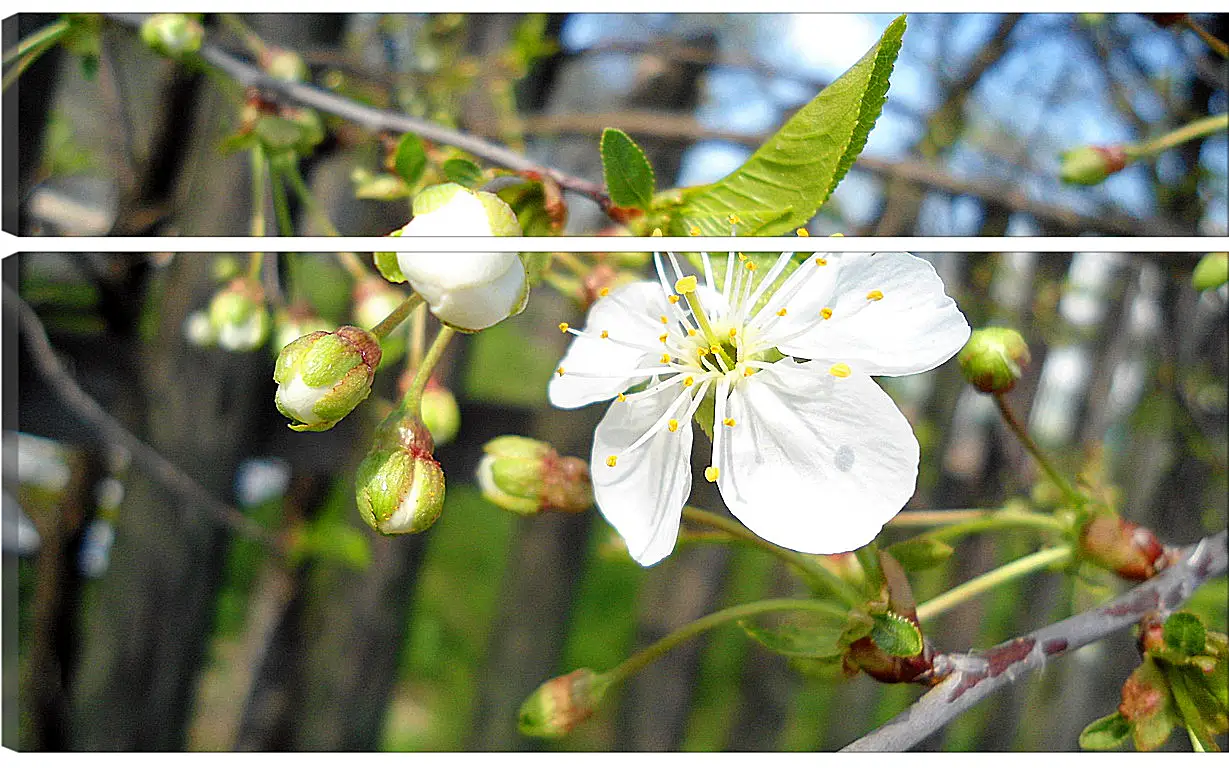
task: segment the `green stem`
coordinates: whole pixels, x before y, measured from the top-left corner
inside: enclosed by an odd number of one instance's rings
[[[1064,534],[1068,531],[1063,523],[1052,516],[1028,512],[1000,512],[994,514],[939,528],[920,535],[925,537],[949,542],[973,533],[997,529],[1028,528]]]
[[[36,50],[40,52],[58,41],[70,28],[69,22],[63,18],[32,33],[18,42],[16,46],[3,54],[3,64],[8,65],[16,59]]]
[[[1083,506],[1083,498],[1076,491],[1068,479],[1055,468],[1048,457],[1032,439],[1024,425],[1019,421],[1001,393],[994,393],[993,398],[1005,422],[1042,469],[1059,488],[1069,503],[1077,507]]]
[[[301,174],[296,160],[292,157],[281,163],[281,170],[289,180],[295,192],[317,225],[322,230],[330,237],[341,237],[340,233],[331,221],[311,192]]]
[[[569,269],[574,274],[579,277],[584,278],[591,270],[574,254],[566,252],[556,252],[551,254],[552,261],[557,261]]]
[[[997,509],[960,509],[956,510],[929,510],[899,513],[885,525],[891,527],[930,527],[968,521],[983,518],[998,513]]]
[[[820,583],[849,606],[857,606],[865,603],[865,598],[855,587],[829,571],[810,556],[780,547],[759,537],[738,523],[726,517],[692,506],[684,506],[683,511],[684,519],[728,533],[753,546],[767,552],[777,558],[796,567]]]
[[[617,685],[643,669],[681,642],[728,622],[766,613],[788,611],[807,611],[821,613],[843,621],[847,616],[847,612],[828,603],[814,600],[791,598],[782,598],[758,601],[717,611],[688,624],[633,655],[603,675],[608,685]]]
[[[1229,112],[1201,118],[1158,138],[1139,144],[1126,147],[1127,155],[1133,160],[1154,156],[1171,148],[1200,137],[1209,135],[1229,128]]]
[[[380,340],[385,338],[402,323],[411,312],[425,300],[417,293],[412,293],[385,318],[369,331]]]
[[[255,237],[264,237],[266,233],[265,204],[265,189],[266,185],[265,158],[263,148],[258,144],[251,149],[251,185],[252,209],[250,227],[250,236]],[[252,276],[257,279],[259,275],[259,252],[253,252]]]
[[[235,34],[241,38],[244,44],[258,59],[266,55],[268,50],[268,45],[235,14],[231,13],[221,13],[220,18],[222,23],[231,29]]]
[[[983,574],[918,606],[917,613],[919,621],[927,621],[968,600],[994,588],[1024,576],[1070,559],[1073,551],[1071,546],[1065,545],[1041,550]]]
[[[1213,35],[1188,14],[1183,19],[1184,24],[1198,35],[1204,42],[1208,46],[1223,58],[1229,58],[1229,44]]]
[[[270,184],[275,214],[277,219],[279,234],[288,237],[296,236],[288,200],[284,185],[284,179],[275,165],[270,166],[271,175]]]
[[[23,73],[44,53],[54,45],[54,41],[31,50],[20,57],[16,64],[6,67],[0,86],[0,92],[5,91],[20,78]]]
[[[417,368],[413,379],[407,389],[404,399],[405,406],[411,413],[419,414],[422,394],[426,387],[432,371],[441,358],[448,344],[455,333],[454,329],[446,325],[442,325],[430,347],[427,351],[421,365]]]
[[[427,309],[425,304],[420,304],[414,311],[412,319],[409,361],[410,370],[416,370],[421,366],[426,342],[426,331]]]

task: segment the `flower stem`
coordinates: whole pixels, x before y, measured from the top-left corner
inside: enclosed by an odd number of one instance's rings
[[[263,57],[268,52],[268,45],[248,26],[234,13],[223,13],[219,15],[223,24],[231,29],[235,34],[241,38],[245,46],[258,58]]]
[[[426,344],[426,328],[427,310],[425,303],[419,305],[414,311],[412,320],[409,361],[409,370],[415,370],[421,366]]]
[[[398,327],[412,311],[424,301],[418,293],[412,293],[385,318],[370,330],[373,335],[382,340]]]
[[[1074,550],[1068,544],[1042,550],[999,567],[973,579],[918,606],[917,613],[919,621],[927,621],[968,600],[998,586],[1002,585],[1029,574],[1070,559]]]
[[[899,513],[885,525],[891,527],[929,527],[980,519],[995,514],[999,510],[991,509],[959,509],[955,510],[929,510]]]
[[[1029,512],[999,512],[976,519],[972,519],[939,528],[919,535],[929,538],[949,542],[977,532],[1000,529],[1025,528],[1050,531],[1061,534],[1067,533],[1067,527],[1060,521],[1052,516]]]
[[[733,520],[696,507],[686,506],[682,509],[684,519],[728,533],[747,543],[771,554],[779,559],[796,567],[822,584],[830,591],[851,607],[865,603],[865,597],[852,585],[833,574],[809,556],[780,547],[759,537]]]
[[[293,189],[317,225],[327,236],[340,237],[340,233],[319,204],[308,187],[299,170],[297,160],[292,156],[281,163],[281,169],[285,176],[290,182]]]
[[[557,261],[566,267],[575,275],[582,278],[586,276],[591,270],[574,254],[567,252],[555,252],[551,254],[552,261]]]
[[[427,351],[421,365],[417,368],[413,379],[407,388],[403,401],[407,409],[412,413],[419,414],[422,395],[426,387],[432,371],[442,357],[447,345],[455,334],[455,330],[448,325],[441,325],[436,337]]]
[[[265,202],[266,174],[265,158],[263,148],[258,144],[251,149],[251,202],[252,206],[250,228],[250,236],[255,237],[264,237],[266,233]],[[259,277],[259,252],[253,252],[252,277]]]
[[[293,222],[284,185],[284,179],[275,166],[271,166],[270,183],[275,213],[278,224],[278,231],[281,236],[291,237],[295,235]]]
[[[1004,397],[1002,393],[994,393],[993,398],[1004,420],[1008,426],[1043,470],[1058,487],[1069,502],[1078,507],[1082,505],[1083,499],[1076,491],[1068,479],[1053,466],[1048,457],[1033,440],[1025,427],[1017,418]]]
[[[725,623],[765,613],[788,611],[805,611],[821,613],[843,621],[848,615],[845,610],[831,604],[815,600],[791,598],[780,598],[758,601],[724,609],[708,615],[686,625],[633,655],[605,674],[606,681],[611,685],[619,684],[656,660],[665,653],[682,642]]]
[[[1185,25],[1193,31],[1213,50],[1223,58],[1229,58],[1229,44],[1213,35],[1201,25],[1188,13],[1182,20]]]
[[[1201,118],[1160,137],[1144,143],[1131,146],[1126,148],[1128,156],[1135,160],[1145,157],[1155,156],[1169,149],[1202,136],[1206,136],[1229,128],[1229,112]]]
[[[68,20],[60,19],[32,33],[18,42],[16,46],[3,54],[3,64],[8,65],[16,59],[35,51],[41,52],[57,42],[69,29]]]

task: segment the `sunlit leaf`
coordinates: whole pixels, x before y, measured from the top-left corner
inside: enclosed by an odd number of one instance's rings
[[[1115,749],[1125,743],[1131,734],[1131,725],[1120,713],[1115,712],[1090,723],[1079,735],[1079,744],[1082,749],[1100,751]]]
[[[398,176],[408,185],[412,186],[420,180],[426,168],[428,159],[422,140],[416,134],[406,133],[399,139],[394,158],[394,167]]]
[[[651,204],[656,182],[653,170],[645,154],[627,134],[615,128],[608,128],[603,131],[600,142],[600,150],[605,181],[611,200],[620,207],[630,207],[647,210]]]

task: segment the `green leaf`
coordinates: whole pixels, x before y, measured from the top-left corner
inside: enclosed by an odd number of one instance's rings
[[[905,570],[913,572],[926,570],[938,566],[947,560],[954,552],[953,547],[940,540],[925,536],[920,536],[888,546],[887,550],[901,565]]]
[[[1190,612],[1176,612],[1167,619],[1163,628],[1163,637],[1166,645],[1175,650],[1187,656],[1202,654],[1206,643],[1206,630],[1201,620]]]
[[[405,283],[407,280],[400,268],[396,252],[374,252],[373,257],[374,265],[383,277],[393,283]]]
[[[452,158],[443,163],[441,169],[449,180],[468,188],[475,188],[481,185],[484,179],[481,169],[472,161],[462,158]]]
[[[1201,693],[1211,697],[1206,691],[1200,691],[1197,681],[1192,680],[1188,683],[1187,669],[1181,668],[1169,669],[1168,677],[1172,694],[1182,720],[1193,743],[1197,745],[1201,751],[1209,752],[1220,751],[1214,739],[1214,730],[1203,715],[1204,705],[1203,698],[1197,694]]]
[[[844,649],[841,641],[845,628],[843,622],[836,620],[793,619],[779,623],[774,627],[767,627],[748,620],[739,620],[739,626],[752,638],[768,649],[783,655],[816,658],[840,656]]]
[[[1090,723],[1079,735],[1079,745],[1082,749],[1099,751],[1112,750],[1122,745],[1131,734],[1131,725],[1120,713],[1115,712]]]
[[[427,155],[423,143],[417,135],[410,133],[406,133],[399,139],[394,158],[394,167],[398,176],[408,185],[412,186],[420,180],[427,165]]]
[[[919,628],[906,618],[890,612],[873,616],[874,625],[870,635],[876,646],[889,655],[907,658],[921,653],[923,649],[923,639]]]
[[[730,235],[729,215],[739,216],[738,235],[778,235],[805,224],[829,197],[862,150],[886,100],[890,76],[906,26],[904,15],[893,21],[866,55],[801,109],[733,173],[713,184],[685,189],[659,196],[657,208],[665,215],[669,235],[686,236],[693,226],[709,237]]]
[[[620,207],[630,207],[648,210],[651,205],[656,183],[655,174],[645,154],[627,134],[615,128],[605,128],[599,141],[605,181],[611,200]]]

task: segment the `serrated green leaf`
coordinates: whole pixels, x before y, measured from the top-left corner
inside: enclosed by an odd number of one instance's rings
[[[1079,735],[1079,746],[1086,750],[1102,751],[1114,749],[1122,745],[1131,736],[1131,725],[1120,713],[1115,712],[1090,723]]]
[[[1193,614],[1184,611],[1172,614],[1165,622],[1163,628],[1163,637],[1166,645],[1172,649],[1188,656],[1203,653],[1206,642],[1206,630],[1201,620]]]
[[[890,76],[906,26],[904,15],[891,22],[877,43],[861,59],[800,110],[734,172],[714,184],[690,188],[659,197],[656,206],[667,218],[669,235],[686,236],[694,226],[706,236],[729,236],[730,232],[729,215],[739,216],[738,235],[778,235],[805,224],[829,197],[862,150],[886,100]]]
[[[651,205],[656,183],[655,174],[644,152],[625,132],[615,128],[605,128],[600,139],[600,149],[606,186],[612,201],[620,207],[629,207],[647,210]]]
[[[739,621],[739,626],[752,638],[768,649],[783,655],[813,658],[840,656],[844,650],[841,640],[844,629],[843,623],[836,619],[821,620],[794,619],[780,623],[774,627],[767,627],[748,620]]]
[[[465,187],[473,189],[481,185],[484,179],[481,169],[472,161],[462,158],[452,158],[442,164],[441,169],[449,180]]]
[[[394,167],[398,176],[409,186],[415,185],[421,178],[426,168],[428,159],[423,143],[417,135],[410,133],[405,133],[399,140],[394,157]]]
[[[888,546],[887,550],[901,565],[905,570],[913,572],[926,570],[938,566],[944,562],[954,553],[954,549],[948,544],[940,540],[925,536],[919,536]]]
[[[923,651],[923,637],[917,626],[904,617],[891,613],[873,615],[874,625],[869,636],[877,647],[889,655],[906,658],[915,656]]]
[[[373,257],[374,265],[383,277],[393,283],[406,283],[407,279],[399,267],[399,263],[395,252],[374,252]]]

